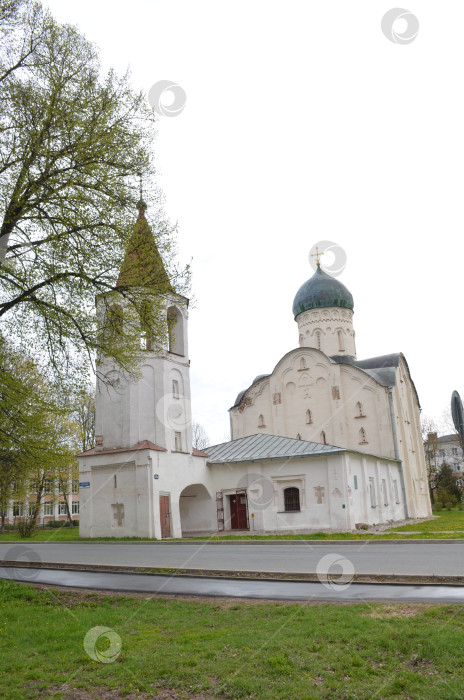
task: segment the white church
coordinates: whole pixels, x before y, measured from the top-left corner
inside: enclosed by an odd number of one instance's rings
[[[374,524],[432,515],[419,417],[419,400],[405,357],[400,353],[357,360],[353,322],[353,298],[345,285],[324,272],[318,263],[315,274],[296,293],[292,309],[298,328],[299,344],[280,359],[271,374],[258,376],[249,387],[239,393],[230,411],[232,440],[200,451],[192,447],[188,345],[188,299],[172,292],[166,293],[163,313],[170,329],[168,346],[156,351],[148,345],[143,354],[139,379],[112,388],[108,381],[97,380],[96,423],[96,447],[79,455],[80,491],[80,536],[85,537],[109,537],[178,538],[200,532],[257,531],[354,530],[359,523]],[[146,205],[139,201],[139,212],[118,283],[150,287],[153,264],[165,270],[145,215]],[[101,375],[110,379],[119,376],[118,367],[101,357]]]

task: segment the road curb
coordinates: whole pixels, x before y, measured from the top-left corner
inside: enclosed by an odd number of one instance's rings
[[[100,573],[118,573],[118,574],[171,577],[242,580],[276,581],[289,582],[322,582],[316,573],[294,573],[270,572],[248,571],[211,570],[188,568],[167,570],[166,568],[122,566],[116,567],[92,564],[61,564],[42,562],[24,562],[0,560],[0,568],[43,570],[81,571]],[[360,574],[354,576],[350,584],[362,584],[396,585],[401,586],[419,584],[425,586],[464,586],[464,576],[440,576],[400,575]]]
[[[113,546],[120,545],[129,546],[150,545],[155,546],[178,545],[248,545],[252,546],[261,545],[309,545],[319,545],[324,546],[333,545],[337,546],[359,544],[405,545],[410,544],[459,544],[464,545],[464,538],[446,539],[437,538],[417,539],[363,539],[341,540],[316,540],[306,539],[284,540],[190,540],[170,540],[120,541],[115,542],[103,540],[89,540],[73,542],[69,541],[44,541],[4,540],[0,539],[0,544],[18,544],[28,546],[35,545],[69,545],[73,546],[88,545],[108,545]]]

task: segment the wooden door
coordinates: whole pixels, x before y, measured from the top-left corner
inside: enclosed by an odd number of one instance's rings
[[[230,502],[231,524],[231,529],[249,529],[247,507],[247,496],[245,490],[229,496]]]
[[[171,537],[171,521],[170,504],[170,500],[169,496],[165,495],[160,495],[160,512],[161,534],[162,538],[167,538]]]

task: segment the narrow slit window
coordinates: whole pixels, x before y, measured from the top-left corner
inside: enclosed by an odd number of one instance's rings
[[[259,428],[264,428],[265,426],[264,417],[261,413],[259,416],[258,425]]]
[[[327,440],[325,431],[322,431],[321,434],[321,443],[326,445],[327,444]]]
[[[344,351],[345,347],[344,349],[343,335],[341,330],[338,330],[337,334],[338,338],[338,347],[339,351]]]
[[[310,410],[308,409],[306,412],[306,423],[308,424],[312,424],[313,422],[312,418],[312,414]]]

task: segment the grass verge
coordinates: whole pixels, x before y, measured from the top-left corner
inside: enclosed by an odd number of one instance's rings
[[[272,698],[289,700],[305,698],[419,698],[426,700],[461,698],[464,679],[462,660],[462,640],[464,636],[464,606],[396,604],[319,605],[186,600],[122,596],[46,589],[0,580],[0,629],[1,659],[0,696],[9,700],[28,698],[215,698]],[[83,647],[85,634],[95,626],[107,626],[120,636],[112,641],[120,654],[113,663],[99,663],[88,656]],[[103,653],[109,643],[102,637],[95,647]]]

